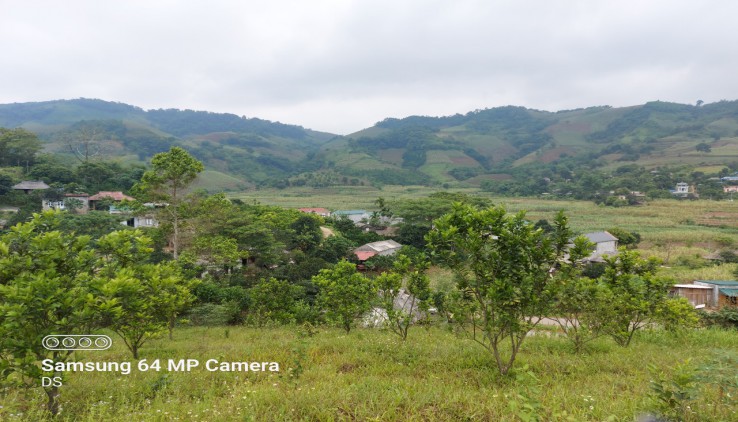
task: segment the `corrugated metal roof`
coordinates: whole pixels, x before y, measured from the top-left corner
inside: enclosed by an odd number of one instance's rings
[[[703,289],[712,289],[712,287],[708,286],[697,285],[691,284],[676,284],[672,287],[679,288],[684,288]]]
[[[386,240],[384,241],[379,241],[365,244],[355,250],[358,251],[367,251],[382,252],[387,250],[400,248],[403,246],[397,242],[393,240]]]
[[[364,210],[338,210],[331,213],[334,215],[350,215],[363,214],[368,213]]]
[[[729,288],[718,288],[719,292],[724,295],[730,297],[738,297],[738,288],[733,289]]]
[[[738,286],[738,280],[696,280],[695,283],[700,283],[711,284],[721,286]]]
[[[584,236],[587,237],[589,241],[595,243],[599,243],[613,241],[618,241],[618,238],[606,231],[600,232],[585,233]]]

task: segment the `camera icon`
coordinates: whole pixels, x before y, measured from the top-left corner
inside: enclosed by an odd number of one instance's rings
[[[112,341],[110,337],[105,335],[49,335],[43,338],[42,343],[43,347],[48,350],[74,351],[75,350],[105,350],[111,347]]]

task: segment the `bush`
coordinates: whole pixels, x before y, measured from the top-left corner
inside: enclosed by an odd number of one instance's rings
[[[195,307],[190,311],[187,317],[191,324],[199,326],[217,326],[237,323],[241,322],[241,311],[237,303],[233,302],[228,302],[223,304],[206,303]]]
[[[731,328],[738,329],[738,308],[734,307],[726,307],[728,306],[720,308],[717,312],[701,312],[700,317],[704,325],[711,326],[716,326],[728,329]]]

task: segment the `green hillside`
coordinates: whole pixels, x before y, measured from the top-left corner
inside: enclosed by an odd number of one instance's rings
[[[472,186],[480,180],[492,180],[518,173],[520,168],[533,167],[578,159],[578,164],[585,164],[608,171],[632,163],[649,168],[672,165],[719,168],[738,161],[738,101],[723,101],[699,106],[659,102],[624,108],[600,107],[554,112],[549,112],[509,106],[483,110],[443,117],[414,116],[403,119],[387,119],[370,128],[349,136],[348,146],[354,150],[364,152],[385,165],[392,165],[394,170],[402,169],[409,170],[433,182]]]
[[[0,105],[0,127],[14,128],[21,127],[36,133],[45,143],[45,150],[62,156],[70,154],[70,139],[78,141],[82,133],[94,133],[96,144],[100,145],[100,158],[128,163],[144,162],[156,153],[164,151],[175,145],[184,147],[205,164],[210,172],[205,175],[202,188],[234,190],[287,177],[297,172],[316,168],[307,159],[320,145],[333,138],[332,134],[318,132],[296,126],[227,114],[188,110],[146,110],[125,104],[89,99],[75,99],[44,102]]]
[[[213,189],[241,189],[247,186],[270,186],[274,187],[376,184],[487,187],[500,194],[521,192],[518,186],[511,190],[506,185],[523,180],[532,185],[543,179],[565,181],[592,169],[609,178],[622,167],[632,165],[644,170],[672,167],[714,175],[735,170],[733,164],[738,162],[738,101],[725,101],[697,106],[660,102],[621,108],[603,106],[553,112],[506,106],[441,117],[413,116],[402,119],[389,118],[349,136],[341,137],[296,126],[229,114],[187,110],[145,110],[131,105],[87,99],[0,105],[0,127],[22,127],[37,133],[45,143],[45,151],[70,156],[69,137],[86,128],[95,127],[106,158],[125,163],[144,163],[154,154],[176,145],[184,147],[205,164],[212,183],[204,183]],[[542,190],[521,189],[531,194]],[[660,189],[672,182],[670,178]]]

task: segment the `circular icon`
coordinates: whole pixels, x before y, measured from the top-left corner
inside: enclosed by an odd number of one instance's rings
[[[74,338],[72,337],[67,337],[62,340],[62,345],[67,348],[72,348],[74,347],[76,343]]]
[[[87,348],[91,346],[92,345],[92,341],[90,338],[86,337],[83,337],[78,340],[78,344],[80,347]]]
[[[95,346],[101,349],[105,349],[105,348],[109,347],[109,341],[107,337],[98,337],[95,341]]]
[[[44,347],[48,349],[53,349],[58,347],[60,342],[58,338],[54,337],[46,337],[44,341]]]

